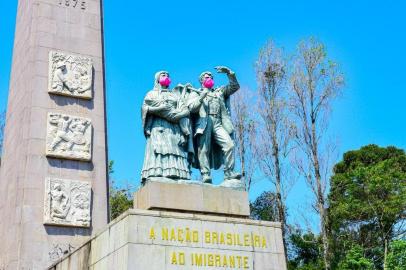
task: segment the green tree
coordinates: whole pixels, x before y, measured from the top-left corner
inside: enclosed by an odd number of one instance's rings
[[[372,270],[374,269],[374,265],[372,261],[364,257],[364,251],[362,247],[358,245],[354,245],[348,252],[345,257],[345,259],[340,262],[338,266],[337,270]]]
[[[387,258],[387,269],[392,270],[402,270],[406,269],[406,240],[396,240],[391,243],[390,247],[390,251]]]
[[[400,234],[404,234],[403,223],[405,219],[406,199],[406,154],[403,150],[392,147],[383,148],[375,145],[369,145],[357,150],[344,153],[343,160],[334,166],[334,174],[331,178],[331,189],[329,197],[329,217],[334,247],[335,262],[343,259],[345,251],[350,249],[356,243],[365,249],[367,258],[371,258],[378,269],[387,269],[386,264],[389,244],[391,240]]]
[[[114,173],[113,165],[114,167],[114,161],[110,160],[108,165],[109,179],[110,183],[109,194],[110,217],[110,221],[116,218],[129,209],[133,207],[133,194],[132,196],[133,188],[127,184],[124,188],[117,185],[116,184],[111,175]]]
[[[322,270],[324,269],[322,240],[321,236],[315,234],[309,231],[309,232],[304,233],[297,229],[290,234],[289,239],[288,258],[289,256],[288,267],[289,270]]]
[[[268,191],[264,191],[254,202],[250,203],[251,214],[251,218],[258,220],[273,221],[277,220],[278,216],[277,200],[276,195],[275,193]]]
[[[132,196],[126,189],[120,189],[114,186],[113,185],[110,189],[110,219],[112,220],[116,218],[129,209],[133,207],[133,203]]]

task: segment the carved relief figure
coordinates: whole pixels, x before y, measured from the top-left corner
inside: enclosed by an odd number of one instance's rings
[[[148,180],[190,180],[190,169],[188,161],[189,151],[193,151],[193,147],[189,147],[192,132],[189,119],[188,119],[190,112],[200,105],[199,100],[194,103],[184,103],[179,91],[172,91],[169,89],[170,81],[169,73],[165,71],[161,71],[155,74],[154,89],[149,91],[144,99],[142,110],[142,116],[144,131],[147,141],[145,152],[144,163],[142,171],[142,182],[144,183]]]
[[[74,195],[72,203],[74,208],[72,215],[73,221],[74,223],[89,224],[90,224],[90,212],[88,211],[90,208],[90,198],[84,193],[79,191],[76,195]]]
[[[48,116],[47,143],[46,152],[47,156],[89,161],[91,158],[91,136],[92,128],[90,120],[83,118],[65,115],[57,113],[50,113]]]
[[[58,92],[62,92],[65,88],[72,92],[73,90],[68,80],[67,79],[67,72],[66,65],[65,63],[61,61],[56,64],[56,69],[53,75],[52,82],[52,89],[53,89]]]
[[[66,219],[66,217],[70,208],[70,203],[68,195],[66,191],[67,190],[63,190],[61,184],[57,183],[51,188],[50,194],[51,196],[50,201],[51,199],[51,218],[56,220],[57,219]]]
[[[82,56],[66,54],[66,53],[51,51],[49,57],[49,92],[55,94],[70,96],[88,99],[92,98],[92,84],[93,66],[92,61],[90,58]]]
[[[74,250],[74,247],[70,244],[53,244],[53,246],[50,252],[49,253],[49,257],[51,262],[54,262],[62,258],[63,256],[68,254]]]
[[[70,129],[73,133],[71,139],[71,146],[70,148],[71,150],[73,145],[81,146],[81,148],[84,152],[89,153],[90,149],[90,141],[85,137],[86,131],[90,125],[90,121],[89,121],[85,119],[80,119],[76,118],[72,124],[71,123]]]
[[[69,125],[70,125],[72,121],[69,116],[61,116],[57,114],[54,114],[50,116],[49,124],[50,123],[57,127],[54,139],[53,138],[52,142],[50,146],[50,149],[55,150],[57,146],[63,142],[66,142],[60,148],[64,150],[68,148],[67,146],[72,144],[70,138],[68,137],[69,129]]]
[[[92,83],[91,79],[92,79],[88,72],[88,70],[84,68],[79,68],[78,70],[79,72],[78,77],[79,87],[77,90],[78,93],[82,94],[88,91],[91,91]]]
[[[91,188],[90,183],[79,181],[60,179],[46,178],[46,190],[44,218],[45,224],[56,225],[63,225],[83,227],[89,227],[91,219],[90,213],[91,201]]]

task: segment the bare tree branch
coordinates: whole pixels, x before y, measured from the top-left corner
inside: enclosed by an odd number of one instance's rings
[[[294,164],[300,174],[305,178],[315,197],[315,209],[319,215],[320,219],[320,225],[323,242],[323,248],[324,262],[326,270],[331,270],[329,257],[330,253],[328,240],[328,236],[326,204],[326,194],[328,187],[328,181],[332,166],[331,162],[336,146],[330,142],[328,144],[324,139],[326,133],[329,113],[331,109],[331,103],[341,92],[343,84],[343,76],[339,70],[337,65],[327,59],[326,51],[323,44],[311,38],[311,39],[301,42],[298,48],[298,52],[293,59],[293,69],[290,75],[290,107],[291,116],[295,124],[295,133],[294,140],[299,151],[295,152]]]
[[[231,103],[233,113],[232,118],[235,128],[235,138],[237,158],[240,162],[241,171],[246,183],[246,190],[249,191],[254,181],[253,177],[257,167],[254,157],[256,156],[256,147],[254,147],[257,143],[256,139],[257,137],[257,123],[254,117],[252,108],[254,105],[253,93],[247,88],[243,88],[232,96]]]
[[[258,131],[260,143],[257,144],[257,160],[261,171],[270,182],[274,185],[278,210],[278,221],[281,222],[286,255],[286,233],[287,229],[286,218],[287,214],[286,203],[286,198],[296,179],[292,173],[287,167],[289,154],[292,150],[292,141],[293,129],[288,117],[288,109],[287,74],[287,62],[282,49],[276,47],[271,40],[260,51],[256,65],[256,71],[258,90],[257,110],[258,118]]]

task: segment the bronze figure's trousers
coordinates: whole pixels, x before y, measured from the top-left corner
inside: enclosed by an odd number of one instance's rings
[[[224,159],[224,170],[226,173],[234,170],[235,161],[234,154],[234,143],[232,139],[228,133],[223,127],[220,118],[210,115],[207,120],[207,125],[203,134],[199,136],[198,141],[198,155],[200,166],[200,170],[202,174],[210,174],[210,159],[209,155],[211,150],[210,148],[213,137],[215,143],[221,147],[223,153]]]

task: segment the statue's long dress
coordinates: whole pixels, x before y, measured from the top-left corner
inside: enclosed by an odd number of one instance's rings
[[[185,139],[181,133],[179,124],[166,120],[173,118],[173,111],[176,109],[178,97],[171,92],[165,91],[152,90],[145,96],[143,107],[143,115],[144,129],[147,140],[145,152],[144,163],[142,171],[142,182],[145,182],[148,178],[155,177],[163,177],[170,178],[174,180],[190,180],[190,174],[186,152],[182,145]],[[157,107],[163,102],[169,103],[173,109],[172,111],[160,112],[160,116],[148,114],[148,108],[153,107]]]

